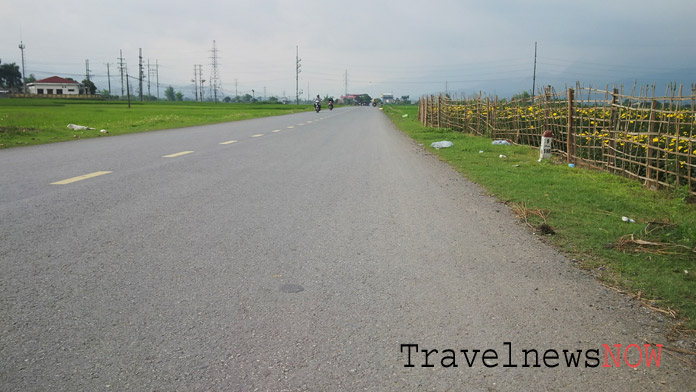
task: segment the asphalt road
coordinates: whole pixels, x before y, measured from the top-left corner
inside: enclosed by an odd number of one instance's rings
[[[346,108],[241,122],[78,141],[0,151],[0,391],[192,391],[487,390],[695,390],[696,372],[662,349],[659,368],[645,353],[644,340],[665,344],[666,321],[631,300],[609,291],[514,221],[511,212],[395,129],[379,110],[372,108]],[[578,366],[568,366],[566,356],[580,350]]]

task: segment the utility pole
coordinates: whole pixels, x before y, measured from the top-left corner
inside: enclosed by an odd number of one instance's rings
[[[128,105],[129,110],[131,107],[130,93],[129,82],[129,78],[127,69],[125,70],[127,95]]]
[[[296,46],[296,104],[299,105],[299,97],[300,93],[299,86],[299,75],[301,71],[301,60],[299,57],[299,46]]]
[[[124,59],[122,55],[122,50],[120,50],[120,55],[118,59],[119,61],[119,67],[121,79],[121,97],[125,96],[124,95],[124,80],[125,64]]]
[[[87,81],[90,81],[90,77],[89,60],[87,59],[85,60],[86,68],[86,75],[85,77]]]
[[[110,73],[110,63],[107,62],[106,64],[107,68],[107,76],[108,84],[109,98],[110,100],[111,92]]]
[[[344,84],[345,82],[344,91],[344,96],[347,96],[348,80],[348,73],[346,68],[345,73],[345,77]]]
[[[532,103],[534,102],[535,90],[536,71],[537,55],[537,42],[535,42],[535,46],[534,63],[533,79],[532,98]]]
[[[26,94],[27,92],[26,86],[25,67],[24,52],[25,46],[21,40],[19,46],[20,51],[21,49],[22,65],[22,81],[23,93]]]
[[[143,63],[142,52],[142,48],[139,48],[139,96],[141,103],[143,100],[143,80],[144,74]]]
[[[235,97],[238,97],[238,79],[235,79]]]

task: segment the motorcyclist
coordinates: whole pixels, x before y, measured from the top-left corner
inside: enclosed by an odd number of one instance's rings
[[[329,109],[332,110],[334,105],[334,103],[333,98],[330,98],[328,102]]]
[[[320,95],[317,95],[314,101],[314,105],[317,112],[320,110],[321,106],[321,100]]]

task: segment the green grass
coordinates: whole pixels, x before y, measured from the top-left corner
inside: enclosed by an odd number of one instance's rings
[[[130,110],[125,101],[86,101],[62,99],[0,99],[0,148],[4,148],[104,136],[99,130],[104,129],[111,135],[234,121],[294,113],[313,109],[310,105],[204,103],[196,102],[132,102]],[[67,128],[68,123],[92,127],[96,130],[77,131]]]
[[[685,193],[653,191],[643,188],[640,183],[607,173],[589,169],[571,168],[559,160],[538,162],[539,150],[525,146],[493,146],[490,139],[468,135],[444,129],[425,128],[417,122],[417,106],[386,106],[385,111],[396,125],[412,138],[430,149],[469,179],[481,185],[496,197],[509,203],[513,209],[544,210],[548,212],[547,223],[556,234],[542,237],[579,263],[581,267],[589,270],[607,285],[620,288],[649,300],[649,304],[665,309],[675,309],[687,328],[694,329],[696,324],[696,205],[685,202]],[[633,243],[623,241],[632,235],[632,239],[668,245],[661,247],[646,245],[641,250]],[[449,140],[455,144],[452,148],[436,150],[429,147],[433,141]],[[529,220],[530,224],[537,227],[543,222],[541,218],[532,216]],[[634,219],[636,223],[627,223],[622,220],[623,216]]]

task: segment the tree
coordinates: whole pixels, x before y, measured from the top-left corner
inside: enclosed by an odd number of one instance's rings
[[[521,92],[523,93],[513,95],[512,99],[513,98],[515,100],[519,100],[523,102],[527,102],[531,99],[531,95],[527,91]]]
[[[101,89],[103,90],[99,91],[99,95],[101,95],[103,99],[111,100],[114,99],[118,99],[118,96],[110,94],[108,90],[109,89]],[[147,100],[147,97],[146,98]]]
[[[225,96],[225,98],[223,100],[224,103],[229,103],[233,100],[228,96]]]
[[[86,93],[92,95],[96,94],[97,88],[94,83],[90,80],[85,78],[82,82],[83,87],[84,85],[85,91]]]
[[[177,91],[175,95],[177,101],[183,101],[183,93],[181,91]]]
[[[33,83],[37,80],[34,74],[30,74],[26,79],[26,83]]]
[[[246,94],[242,97],[242,101],[245,102],[251,102],[253,98],[252,95],[248,94]]]
[[[22,87],[22,76],[18,66],[14,63],[0,64],[0,86],[11,89],[12,90],[16,90]]]
[[[171,85],[167,87],[164,92],[165,96],[168,101],[175,101],[176,99],[175,92],[172,86]]]
[[[274,103],[274,104],[279,102],[278,98],[274,96],[273,96],[269,98],[268,97],[268,102],[270,103]]]

